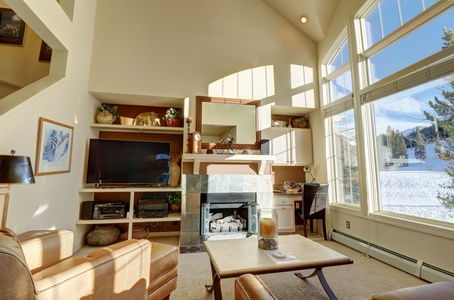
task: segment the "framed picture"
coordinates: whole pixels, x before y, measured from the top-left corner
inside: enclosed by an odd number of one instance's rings
[[[72,154],[73,134],[74,128],[70,126],[66,125],[47,119],[41,117],[39,123],[38,139],[36,160],[35,173],[36,176],[70,172]]]
[[[6,44],[19,45],[23,45],[25,29],[26,24],[13,10],[5,8],[0,8],[0,43]]]
[[[9,192],[9,187],[7,186],[0,186],[0,207],[1,211],[0,215],[1,219],[0,220],[1,228],[7,227],[6,226],[6,220],[8,208]]]
[[[52,54],[52,48],[49,46],[43,41],[42,40],[39,56],[39,61],[48,62],[52,61],[51,60]]]

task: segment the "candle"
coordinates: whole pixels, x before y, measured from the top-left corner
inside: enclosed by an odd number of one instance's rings
[[[276,236],[276,221],[272,218],[261,218],[260,221],[260,236],[266,238],[275,238]]]

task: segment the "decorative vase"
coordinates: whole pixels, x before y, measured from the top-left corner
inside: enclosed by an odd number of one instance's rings
[[[109,245],[114,243],[119,239],[120,235],[120,230],[116,227],[112,225],[96,225],[95,228],[86,235],[86,240],[87,244],[94,246],[104,246]]]
[[[170,127],[179,127],[180,125],[180,119],[178,118],[168,118],[166,121],[167,126]]]
[[[110,113],[108,111],[104,111],[102,112],[98,112],[96,115],[96,119],[98,123],[103,124],[112,124],[114,121],[114,116]]]
[[[169,186],[174,187],[176,187],[178,184],[180,176],[181,170],[180,165],[179,167],[177,163],[178,161],[176,160],[171,160],[169,172]]]
[[[172,203],[170,206],[170,209],[174,212],[180,212],[181,210],[181,204],[176,203]]]
[[[273,250],[278,249],[278,215],[276,209],[272,209],[262,208],[264,209],[259,209],[257,213],[258,217],[259,228],[258,239],[258,247],[262,249],[269,250]]]

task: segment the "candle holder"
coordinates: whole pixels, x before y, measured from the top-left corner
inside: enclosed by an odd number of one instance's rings
[[[191,139],[190,134],[190,124],[192,123],[192,119],[189,117],[186,118],[187,128],[187,144],[186,153],[190,153],[191,152],[190,147],[190,143]]]
[[[258,243],[258,247],[265,250],[273,250],[278,249],[278,215],[276,209],[272,209],[262,208],[264,209],[259,209],[257,213],[259,222]]]

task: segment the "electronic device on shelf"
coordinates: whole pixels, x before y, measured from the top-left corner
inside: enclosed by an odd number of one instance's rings
[[[169,178],[170,156],[170,142],[142,141],[117,140],[99,139],[90,139],[86,177],[86,183],[89,184],[116,186],[114,185],[123,185],[127,186],[134,185],[164,185],[168,183]]]
[[[93,219],[116,219],[125,218],[126,214],[126,203],[124,202],[118,201],[120,202],[98,203],[94,204],[93,215]]]
[[[167,217],[168,215],[168,204],[166,200],[164,199],[141,199],[143,200],[139,200],[139,202],[136,208],[137,212],[137,217],[140,218],[154,218]]]

